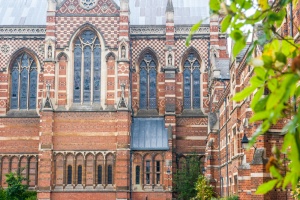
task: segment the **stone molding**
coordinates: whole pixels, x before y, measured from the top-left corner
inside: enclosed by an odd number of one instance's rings
[[[24,27],[20,26],[3,26],[5,27],[0,27],[0,38],[7,39],[13,38],[18,39],[32,39],[30,38],[37,39],[44,39],[46,35],[46,27],[44,26],[28,26]]]

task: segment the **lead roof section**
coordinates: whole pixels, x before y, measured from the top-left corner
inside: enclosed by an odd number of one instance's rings
[[[46,25],[47,4],[47,0],[0,0],[0,26],[33,26]],[[166,22],[165,15],[167,3],[167,0],[129,0],[130,10],[130,25],[165,25]],[[175,25],[191,25],[197,23],[201,19],[207,18],[203,24],[209,24],[209,17],[208,0],[173,0],[174,12],[174,19]],[[117,5],[120,6],[120,0],[114,0]],[[57,0],[59,4],[63,2],[62,0]]]
[[[165,129],[165,122],[164,118],[134,118],[133,121],[132,125],[131,142],[131,149],[134,150],[169,150],[168,143],[168,131],[166,127]]]

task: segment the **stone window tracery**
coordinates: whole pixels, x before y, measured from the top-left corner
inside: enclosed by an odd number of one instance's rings
[[[74,58],[74,79],[73,98],[73,102],[77,103],[100,102],[100,90],[101,86],[100,82],[101,72],[101,50],[100,43],[99,39],[93,31],[89,30],[84,30],[82,34],[75,39]]]
[[[140,63],[140,109],[155,109],[157,108],[156,97],[156,86],[157,72],[156,68],[157,66],[154,60],[152,55],[150,53],[146,53],[143,59]]]
[[[36,109],[37,87],[37,67],[36,63],[33,58],[26,53],[24,53],[17,57],[12,66],[11,73],[11,100],[10,109]]]
[[[195,53],[189,53],[188,57],[187,58],[184,62],[183,70],[184,84],[184,104],[183,102],[184,109],[200,109],[200,73],[201,75],[200,68],[200,63],[198,59],[196,58]]]

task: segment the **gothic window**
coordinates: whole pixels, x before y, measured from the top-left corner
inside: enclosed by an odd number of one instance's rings
[[[78,167],[78,173],[77,171],[78,177],[78,184],[82,184],[82,167],[80,164]]]
[[[67,184],[72,184],[72,167],[73,166],[69,165],[67,171]]]
[[[97,173],[98,172],[97,182],[98,184],[102,184],[102,167],[100,164],[98,167]]]
[[[140,109],[155,109],[157,108],[156,97],[156,77],[157,73],[156,68],[156,64],[151,54],[147,53],[144,57],[140,64]]]
[[[136,184],[139,185],[140,183],[140,166],[136,166]]]
[[[101,84],[100,86],[101,68],[101,53],[100,42],[98,38],[94,32],[90,30],[85,30],[80,36],[76,38],[75,42],[74,55],[74,84],[73,99],[74,103],[100,102],[100,92]]]
[[[113,174],[112,169],[112,165],[108,165],[108,176],[107,174],[108,178],[107,181],[108,179],[107,184],[112,184],[113,183],[112,172]]]
[[[37,66],[35,62],[32,57],[31,57],[26,53],[24,53],[21,55],[14,61],[11,72],[11,106],[10,104],[11,109],[35,109],[36,107],[37,89]]]
[[[190,53],[184,63],[183,71],[184,81],[184,109],[200,109],[200,73],[201,75],[200,68],[200,64],[196,57],[195,57],[194,53]]]

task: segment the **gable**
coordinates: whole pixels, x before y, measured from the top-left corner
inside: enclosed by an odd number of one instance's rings
[[[81,15],[88,16],[117,16],[119,13],[120,8],[119,7],[113,0],[64,0],[66,1],[62,2],[58,9],[57,15],[60,16],[83,16]]]

